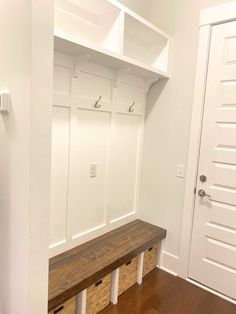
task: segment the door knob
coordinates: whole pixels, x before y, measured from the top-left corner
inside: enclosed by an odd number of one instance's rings
[[[207,194],[206,193],[203,189],[201,189],[198,191],[198,195],[201,197],[206,197],[211,198],[211,195]]]
[[[204,183],[205,182],[207,181],[207,177],[205,175],[201,175],[199,179],[200,179],[200,181]]]

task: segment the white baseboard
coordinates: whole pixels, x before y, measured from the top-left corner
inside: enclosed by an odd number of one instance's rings
[[[170,253],[167,252],[163,250],[162,249],[161,253],[159,265],[158,264],[159,268],[160,268],[168,272],[173,275],[177,276],[178,275],[179,263],[179,257]]]
[[[216,291],[201,284],[189,278],[188,278],[185,280],[207,291],[222,298],[223,299],[224,299],[230,302],[231,303],[236,304],[236,300],[230,298]]]
[[[174,272],[169,269],[166,268],[162,266],[159,266],[157,267],[164,271],[174,276],[177,276],[178,274]]]

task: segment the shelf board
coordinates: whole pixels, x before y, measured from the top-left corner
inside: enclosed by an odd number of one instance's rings
[[[121,10],[131,17],[135,18],[134,19],[142,24],[151,30],[155,32],[161,36],[168,40],[170,39],[170,36],[164,32],[155,25],[154,25],[148,21],[144,18],[139,15],[116,0],[107,0],[109,3]]]
[[[128,57],[114,53],[108,50],[102,48],[90,43],[83,41],[74,39],[67,34],[63,34],[55,31],[54,38],[54,49],[59,52],[74,56],[79,55],[89,55],[89,62],[91,62],[117,70],[123,70],[129,74],[141,77],[145,79],[164,78],[169,78],[169,74],[164,72]]]

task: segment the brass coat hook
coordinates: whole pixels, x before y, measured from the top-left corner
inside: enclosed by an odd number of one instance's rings
[[[101,104],[99,103],[102,97],[100,95],[99,98],[95,103],[94,106],[96,108],[100,108],[101,106]]]
[[[133,103],[129,108],[129,112],[133,112],[134,111],[135,101]]]

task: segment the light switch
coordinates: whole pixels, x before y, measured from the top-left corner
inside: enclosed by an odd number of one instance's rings
[[[182,178],[184,178],[185,172],[185,166],[182,164],[178,164],[177,167],[176,176]]]
[[[96,177],[97,175],[97,163],[91,163],[90,166],[90,178]]]

